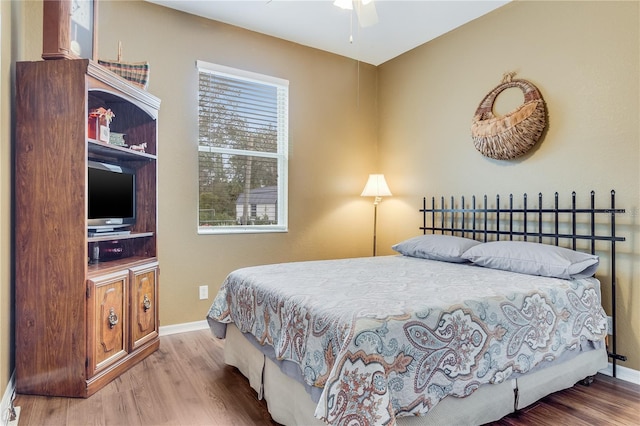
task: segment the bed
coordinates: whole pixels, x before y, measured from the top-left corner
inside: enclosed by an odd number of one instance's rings
[[[362,425],[484,424],[527,406],[546,395],[571,386],[605,368],[609,356],[604,341],[607,334],[607,316],[601,305],[600,281],[593,276],[600,262],[594,250],[597,241],[606,241],[611,248],[612,266],[615,262],[615,242],[625,239],[615,235],[615,205],[613,191],[609,209],[596,209],[592,192],[590,209],[577,209],[574,193],[570,209],[554,207],[543,209],[541,194],[532,225],[525,195],[523,207],[514,208],[512,196],[505,210],[498,199],[491,209],[485,197],[483,206],[451,200],[450,205],[423,202],[423,234],[394,245],[395,256],[297,262],[242,268],[228,275],[206,316],[214,336],[225,339],[225,362],[240,369],[261,398],[265,399],[274,421],[287,425],[303,424]],[[602,236],[597,215],[605,215],[612,224]],[[582,239],[591,248],[585,253],[576,249]],[[544,218],[551,213],[552,231],[546,231]],[[587,233],[580,232],[586,225],[576,217],[587,214]],[[571,248],[560,247],[560,240],[569,240]],[[571,219],[560,219],[565,212]]]

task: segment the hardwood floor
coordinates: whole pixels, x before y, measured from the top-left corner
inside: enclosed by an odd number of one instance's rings
[[[235,368],[223,365],[223,344],[214,338],[207,329],[188,333],[163,336],[159,350],[89,398],[83,399],[18,395],[14,404],[21,407],[19,425],[263,425],[278,425],[271,420],[264,401],[259,401],[247,381]],[[516,425],[637,425],[640,421],[640,386],[599,374],[591,386],[576,385],[572,388],[549,396],[517,413],[492,424],[497,426]]]

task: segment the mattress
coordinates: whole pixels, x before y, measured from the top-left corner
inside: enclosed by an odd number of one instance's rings
[[[227,324],[232,324],[255,340],[256,348],[269,347],[273,350],[272,360],[294,364],[292,376],[299,379],[315,404],[314,417],[339,426],[349,423],[394,424],[397,418],[429,414],[445,399],[466,399],[486,385],[495,390],[501,385],[513,394],[513,380],[595,348],[601,349],[606,329],[606,318],[599,301],[599,282],[593,278],[567,280],[527,275],[462,264],[455,264],[400,256],[289,263],[239,269],[228,276],[207,315],[215,335],[222,338]]]

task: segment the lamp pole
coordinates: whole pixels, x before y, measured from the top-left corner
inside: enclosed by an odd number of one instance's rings
[[[373,244],[373,255],[375,258],[376,254],[376,250],[377,244],[376,240],[377,226],[377,209],[378,205],[381,200],[381,197],[377,196],[376,196],[374,200],[374,213]]]
[[[370,174],[364,189],[361,194],[361,196],[374,196],[374,212],[373,235],[373,256],[376,257],[377,247],[377,209],[378,205],[381,201],[383,196],[390,196],[392,195],[385,180],[384,175],[380,174]]]

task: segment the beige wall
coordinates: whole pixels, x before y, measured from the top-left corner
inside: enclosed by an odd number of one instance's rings
[[[0,4],[0,400],[11,375],[10,369],[12,356],[11,293],[10,276],[11,264],[10,245],[11,241],[10,223],[11,209],[10,205],[11,183],[11,80],[11,3],[3,1]]]
[[[606,208],[611,188],[616,190],[618,204],[628,212],[618,219],[619,230],[628,240],[618,244],[618,352],[628,356],[629,361],[621,364],[640,371],[640,287],[638,282],[640,246],[640,127],[639,91],[640,11],[638,2],[515,2],[379,67],[379,147],[381,168],[388,177],[395,196],[382,204],[384,230],[380,234],[381,247],[386,247],[400,238],[415,235],[419,217],[417,210],[422,196],[487,194],[494,199],[495,195],[550,194],[557,190],[568,201],[573,189],[585,199],[592,189]],[[500,81],[506,71],[516,71],[518,77],[530,80],[539,88],[547,104],[549,119],[548,131],[541,142],[523,158],[507,162],[488,159],[475,150],[470,135],[470,123],[478,104]],[[605,304],[610,300],[609,277],[603,276]],[[602,253],[604,274],[608,270],[607,253]],[[508,112],[513,108],[497,105],[498,112]],[[523,97],[518,93],[518,105]]]
[[[159,121],[159,244],[161,272],[160,320],[162,325],[204,320],[211,301],[198,301],[198,285],[209,284],[212,298],[227,274],[234,268],[250,265],[308,259],[359,256],[368,255],[372,204],[359,196],[374,160],[376,137],[376,68],[361,64],[358,82],[357,64],[352,60],[143,2],[102,2],[100,6],[99,57],[114,58],[117,53],[117,42],[122,40],[124,60],[148,60],[150,64],[150,84],[148,90],[162,100]],[[225,235],[196,235],[197,183],[197,59],[289,79],[290,84],[289,151],[289,232],[273,234]]]

